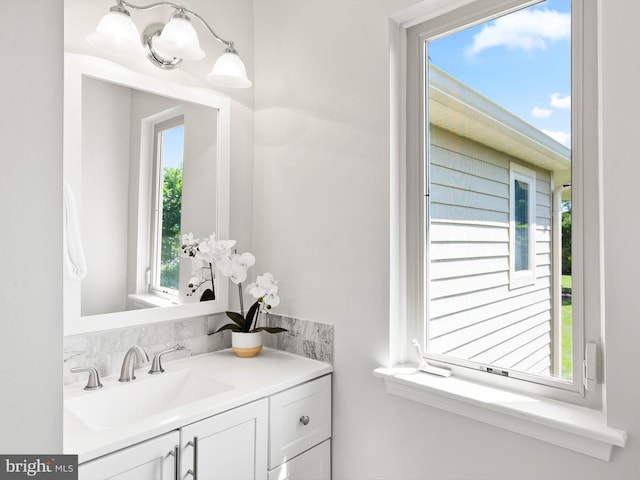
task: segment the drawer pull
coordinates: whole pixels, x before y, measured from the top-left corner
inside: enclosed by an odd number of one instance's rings
[[[308,424],[310,420],[309,416],[304,415],[299,418],[300,424],[301,422],[304,426],[308,425]]]
[[[186,473],[186,475],[191,475],[193,478],[193,480],[198,480],[198,437],[194,436],[192,441],[187,442],[186,446],[192,446],[194,450],[193,451],[193,469],[189,469]]]
[[[180,480],[180,461],[179,463],[180,455],[180,446],[176,444],[173,451],[168,452],[169,456],[173,456],[174,458],[174,479],[176,480]]]

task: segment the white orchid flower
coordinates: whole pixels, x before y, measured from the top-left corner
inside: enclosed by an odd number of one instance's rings
[[[247,271],[255,262],[255,258],[249,251],[242,254],[233,254],[226,256],[222,256],[217,259],[217,264],[220,271],[223,275],[227,276],[236,284],[242,283],[247,277]]]
[[[237,266],[245,269],[249,268],[255,264],[255,259],[254,255],[248,252],[246,252],[239,255],[232,255],[232,262]]]
[[[198,250],[198,246],[201,240],[197,239],[194,239],[192,232],[187,233],[182,235],[181,249],[183,256],[194,257],[196,256]]]
[[[216,242],[212,254],[216,264],[223,260],[223,262],[231,257],[232,253],[232,248],[236,242],[235,240],[221,240]]]
[[[207,252],[216,258],[219,256],[226,256],[231,254],[231,248],[236,244],[236,240],[216,240],[214,232],[209,238],[209,241],[207,247]]]
[[[233,272],[233,265],[231,259],[231,255],[227,256],[222,256],[216,259],[216,263],[221,274],[225,276],[230,276]]]
[[[231,279],[234,284],[239,284],[246,280],[247,276],[247,270],[245,269],[237,269],[232,272],[229,276],[230,280]]]
[[[193,244],[198,242],[198,240],[194,240],[192,232],[187,233],[189,234],[183,234],[182,237],[182,244],[189,245]]]
[[[252,283],[247,287],[246,291],[256,299],[263,297],[268,294],[273,294],[277,293],[277,283],[274,279],[272,274],[266,272],[265,274],[257,276],[256,282]]]
[[[262,297],[263,298],[263,302],[266,306],[267,309],[273,308],[278,306],[280,302],[280,298],[277,294],[273,293],[274,294],[268,294]]]

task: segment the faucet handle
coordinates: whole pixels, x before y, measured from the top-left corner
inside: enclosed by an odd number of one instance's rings
[[[103,386],[100,381],[99,374],[96,368],[92,367],[74,367],[70,369],[70,373],[78,373],[85,372],[89,373],[88,381],[85,387],[84,386],[84,390],[94,390],[102,388]]]
[[[151,374],[159,374],[165,371],[162,366],[161,361],[161,357],[166,354],[176,351],[185,349],[185,347],[178,344],[170,348],[160,352],[155,355],[152,361],[152,365],[148,373]]]

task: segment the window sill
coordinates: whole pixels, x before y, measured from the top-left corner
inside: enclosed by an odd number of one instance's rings
[[[604,460],[609,462],[613,446],[625,447],[627,435],[624,431],[607,426],[605,415],[598,411],[546,398],[522,394],[480,384],[454,377],[445,378],[421,372],[414,368],[379,368],[374,371],[375,376],[384,379],[387,392],[411,400],[463,416]]]
[[[128,296],[134,307],[139,309],[161,307],[165,307],[178,305],[177,301],[171,300],[161,297],[157,295],[149,294],[129,294]]]

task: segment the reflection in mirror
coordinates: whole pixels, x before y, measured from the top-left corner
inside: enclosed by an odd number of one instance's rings
[[[192,266],[190,259],[180,259],[180,233],[193,232],[195,236],[206,236],[215,230],[216,193],[215,189],[217,110],[180,101],[95,79],[82,77],[82,203],[81,234],[84,243],[88,274],[82,282],[82,316],[198,301],[199,296],[186,296]]]
[[[81,235],[88,273],[81,281],[66,278],[64,289],[65,334],[69,335],[211,314],[226,311],[228,282],[214,272],[216,299],[202,293],[213,287],[210,280],[195,293],[188,287],[193,267],[191,259],[180,256],[181,235],[192,232],[195,237],[206,238],[214,232],[221,238],[228,238],[229,217],[229,100],[211,91],[167,82],[133,72],[103,59],[83,55],[65,54],[65,136],[64,177],[75,198]]]

